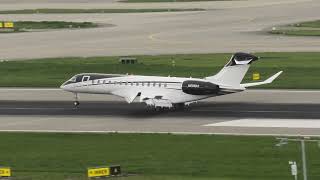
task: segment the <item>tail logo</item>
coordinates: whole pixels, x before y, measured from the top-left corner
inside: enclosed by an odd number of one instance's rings
[[[250,64],[253,59],[251,59],[243,61],[239,61],[236,59],[234,59],[235,64],[239,65]]]
[[[258,60],[258,57],[255,56],[250,54],[238,52],[239,53],[236,53],[232,56],[230,61],[229,62],[226,66],[243,65],[251,64],[254,61]]]

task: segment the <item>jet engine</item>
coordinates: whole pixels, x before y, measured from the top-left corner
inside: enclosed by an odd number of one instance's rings
[[[209,82],[197,81],[191,80],[187,80],[182,83],[182,91],[187,94],[196,95],[206,95],[217,94],[219,91],[219,86],[215,84]]]

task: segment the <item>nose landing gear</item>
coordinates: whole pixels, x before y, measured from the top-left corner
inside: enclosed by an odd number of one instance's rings
[[[80,105],[79,101],[74,101],[74,106],[77,107]]]
[[[73,103],[74,107],[77,108],[79,108],[77,107],[81,104],[80,103],[78,100],[78,95],[76,92],[74,95],[74,99],[75,99]]]

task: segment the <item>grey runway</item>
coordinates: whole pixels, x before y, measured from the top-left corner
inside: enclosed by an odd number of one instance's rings
[[[119,132],[126,133],[171,133],[194,134],[220,134],[253,135],[297,135],[320,136],[319,127],[315,125],[308,128],[266,127],[246,127],[222,126],[212,127],[206,125],[243,120],[253,120],[259,122],[267,118],[271,119],[276,124],[284,119],[287,121],[289,127],[291,122],[312,121],[311,123],[320,122],[320,109],[318,104],[270,104],[248,103],[242,103],[202,102],[192,106],[191,110],[185,111],[170,111],[158,112],[147,110],[143,104],[135,103],[130,105],[119,101],[111,102],[94,102],[88,101],[82,103],[80,108],[74,109],[70,102],[48,101],[33,102],[1,101],[0,110],[0,131],[47,132],[67,132],[76,133],[80,132],[93,133]]]
[[[71,102],[33,101],[35,102],[17,101],[0,101],[0,115],[9,115],[48,116],[87,116],[102,117],[125,118],[129,120],[155,118],[161,119],[170,117],[171,118],[180,118],[178,119],[189,118],[199,119],[206,118],[275,118],[298,119],[320,119],[320,106],[317,104],[278,104],[240,103],[206,102],[202,102],[192,105],[188,110],[166,110],[158,112],[147,108],[145,104],[139,103],[128,104],[124,102],[115,101],[101,102],[82,102],[79,108],[74,108]]]
[[[250,90],[240,93],[208,99],[192,105],[191,109],[187,111],[171,111],[157,112],[146,109],[145,105],[140,103],[127,104],[123,99],[114,96],[102,95],[94,95],[80,94],[80,108],[75,109],[72,104],[72,94],[64,92],[59,89],[11,88],[0,88],[0,131],[46,132],[86,132],[91,133],[122,132],[145,133],[172,133],[195,134],[225,134],[256,135],[309,135],[320,136],[320,91],[278,90]]]

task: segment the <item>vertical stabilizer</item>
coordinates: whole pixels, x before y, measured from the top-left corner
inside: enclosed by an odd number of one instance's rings
[[[258,60],[258,57],[255,56],[250,54],[244,53],[236,53],[231,57],[230,61],[215,75],[204,78],[209,81],[212,81],[216,83],[234,87],[239,87],[241,82],[248,70],[252,62]]]

